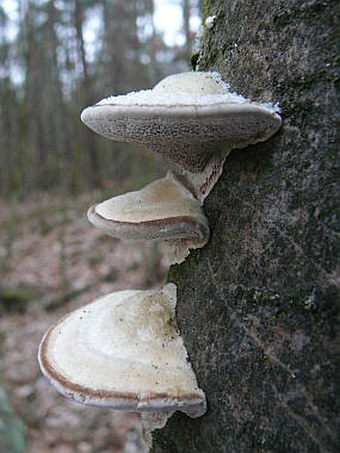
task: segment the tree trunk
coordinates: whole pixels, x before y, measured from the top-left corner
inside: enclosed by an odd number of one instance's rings
[[[205,203],[205,211],[211,224],[211,240],[203,249],[193,252],[184,263],[171,269],[169,279],[178,285],[178,323],[201,388],[207,393],[208,413],[199,419],[191,419],[177,411],[164,428],[154,433],[154,452],[210,452],[337,452],[335,368],[337,307],[336,241],[335,82],[337,76],[335,26],[340,7],[338,1],[298,0],[206,0],[205,15],[216,15],[214,28],[204,30],[199,69],[219,71],[235,91],[254,100],[280,102],[284,126],[276,136],[264,143],[231,153],[226,162],[224,173]]]

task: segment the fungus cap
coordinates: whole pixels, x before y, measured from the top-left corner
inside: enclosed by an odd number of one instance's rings
[[[171,411],[180,410],[192,417],[198,417],[206,411],[205,395],[198,387],[195,375],[188,360],[187,353],[178,331],[175,319],[176,289],[175,284],[168,284],[162,289],[142,291],[138,290],[129,290],[112,293],[68,314],[47,331],[39,347],[39,363],[42,371],[61,394],[74,400],[89,405],[102,406],[118,409],[144,411]]]
[[[171,250],[171,245],[183,250],[184,258],[188,253],[188,249],[202,247],[207,243],[209,236],[209,225],[198,200],[181,184],[175,178],[172,173],[168,172],[167,176],[148,185],[139,191],[129,192],[112,198],[90,207],[88,211],[88,218],[92,224],[111,236],[122,239],[137,240],[160,240],[167,241]],[[182,253],[177,251],[174,258],[170,257],[171,261],[180,262]]]
[[[266,140],[280,128],[281,120],[274,105],[252,102],[239,95],[229,92],[228,85],[223,82],[220,75],[214,72],[187,72],[167,77],[156,85],[152,90],[145,90],[121,96],[114,96],[104,99],[93,106],[86,108],[81,115],[82,121],[97,133],[114,140],[140,143],[159,153],[166,159],[193,173],[202,172],[217,151],[240,148]]]

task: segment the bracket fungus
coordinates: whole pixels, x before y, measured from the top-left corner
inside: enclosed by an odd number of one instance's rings
[[[217,72],[186,72],[166,77],[150,90],[144,90],[123,95],[109,97],[83,110],[81,118],[86,125],[99,134],[114,140],[139,143],[162,155],[166,159],[179,165],[183,172],[182,181],[202,203],[211,190],[222,172],[224,160],[232,149],[245,147],[268,139],[278,130],[281,124],[281,119],[277,112],[278,108],[270,104],[263,104],[247,100],[242,96],[229,91],[229,87]]]
[[[93,225],[111,236],[122,239],[137,240],[161,240],[165,242],[169,261],[173,263],[181,263],[189,253],[189,249],[203,247],[209,239],[209,225],[198,200],[181,184],[175,179],[173,173],[169,172],[165,177],[149,184],[139,191],[130,192],[111,198],[89,208],[88,213],[88,218]]]
[[[170,283],[161,289],[151,290],[129,290],[112,293],[97,300],[66,315],[47,331],[42,340],[39,349],[39,363],[42,371],[61,394],[83,404],[133,411],[140,411],[146,441],[150,446],[152,429],[163,427],[168,419],[177,409],[194,418],[201,416],[206,412],[206,401],[203,391],[198,388],[196,377],[188,360],[187,352],[178,330],[175,318],[176,286]]]

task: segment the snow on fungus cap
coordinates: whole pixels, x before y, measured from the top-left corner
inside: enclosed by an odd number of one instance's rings
[[[229,87],[217,72],[186,72],[167,77],[150,90],[144,90],[123,95],[109,97],[85,109],[81,115],[82,121],[94,131],[113,140],[139,143],[162,155],[166,160],[176,163],[182,168],[193,173],[202,172],[211,160],[214,153],[226,151],[236,148],[243,148],[248,145],[267,140],[277,131],[281,124],[277,106],[252,102],[239,95],[229,91]]]

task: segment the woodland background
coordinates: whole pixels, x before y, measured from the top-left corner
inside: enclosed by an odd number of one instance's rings
[[[194,37],[190,24],[200,18],[201,5],[199,0],[174,0],[170,2],[182,13],[180,36],[182,45],[168,46],[154,21],[155,0],[10,0],[11,8],[15,13],[8,16],[4,7],[0,7],[0,146],[1,153],[0,196],[7,196],[14,193],[21,197],[35,190],[62,191],[74,194],[85,190],[107,186],[110,182],[138,176],[142,163],[144,173],[152,170],[155,166],[153,156],[129,153],[129,145],[121,145],[98,137],[80,124],[79,115],[84,107],[110,95],[151,87],[166,74],[189,69],[191,50]]]
[[[160,246],[153,244],[125,244],[104,235],[90,225],[86,217],[87,208],[95,202],[118,193],[137,188],[165,173],[166,165],[149,152],[128,144],[115,143],[96,135],[80,122],[79,116],[83,108],[107,96],[151,87],[167,74],[191,69],[190,58],[201,17],[201,2],[195,0],[0,0],[0,451],[17,452],[141,452],[138,417],[78,405],[61,397],[42,376],[37,365],[37,349],[43,333],[50,325],[67,312],[112,291],[130,288],[148,288],[161,285],[168,269]],[[162,2],[176,7],[179,32],[170,42],[155,21],[157,8]]]

